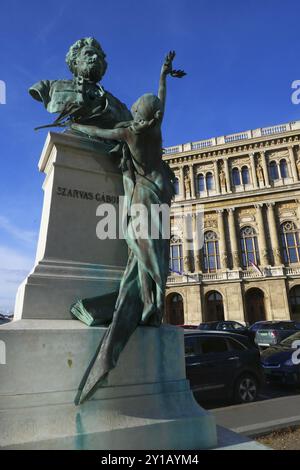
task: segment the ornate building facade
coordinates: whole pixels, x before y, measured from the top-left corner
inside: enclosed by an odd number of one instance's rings
[[[171,209],[171,273],[168,280],[166,298],[166,321],[175,324],[198,324],[202,321],[210,321],[221,319],[252,323],[261,320],[300,319],[300,121],[254,130],[166,148],[164,157],[176,175],[175,188],[176,196]],[[187,245],[185,236],[186,216],[180,217],[184,207],[184,214],[189,213],[194,217],[198,203],[204,205],[203,244],[199,250],[196,241],[192,247]]]

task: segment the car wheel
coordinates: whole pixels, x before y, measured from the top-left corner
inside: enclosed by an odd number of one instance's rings
[[[234,401],[237,403],[249,403],[254,401],[257,399],[258,391],[258,383],[256,379],[250,374],[244,374],[238,378],[235,385],[234,396]]]

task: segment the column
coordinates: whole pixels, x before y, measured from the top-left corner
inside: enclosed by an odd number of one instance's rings
[[[201,255],[200,250],[202,246],[200,248],[201,233],[198,232],[203,229],[201,228],[203,227],[199,227],[199,223],[198,225],[197,220],[196,214],[193,214],[193,218],[194,238],[194,254],[195,272],[202,272],[201,259]]]
[[[294,182],[296,182],[300,179],[298,177],[298,173],[295,161],[295,157],[294,153],[293,146],[289,146],[288,148],[289,154],[289,160],[291,164],[292,175]]]
[[[282,265],[282,261],[281,256],[279,240],[276,221],[275,216],[275,204],[276,203],[272,202],[267,204],[268,212],[267,211],[269,229],[271,241],[273,256],[274,254],[274,264],[275,266]]]
[[[219,176],[218,165],[217,161],[214,161],[214,167],[215,183],[215,189],[217,194],[220,194],[220,181]]]
[[[191,242],[190,241],[190,236],[191,234],[189,225],[191,221],[191,214],[187,214],[183,216],[182,224],[183,228],[183,270],[185,273],[191,271],[190,260],[190,251],[191,247],[189,246]]]
[[[228,265],[227,260],[227,256],[226,241],[224,223],[223,212],[225,211],[222,209],[216,211],[218,215],[218,220],[219,240],[219,248],[220,252],[221,268],[223,269],[227,269]]]
[[[255,189],[259,187],[257,177],[255,164],[255,160],[254,153],[250,153],[250,163],[251,167],[252,179],[253,185]]]
[[[185,195],[184,182],[184,170],[182,165],[180,168],[180,171],[179,183],[180,191],[180,197],[183,199],[185,199]]]
[[[255,205],[256,211],[256,216],[258,227],[258,241],[260,257],[260,265],[265,266],[269,264],[268,255],[265,232],[263,217],[263,204],[257,204]]]
[[[261,153],[262,166],[264,174],[265,185],[266,187],[270,187],[270,183],[269,176],[268,168],[266,160],[265,152],[263,150]]]
[[[230,242],[232,261],[232,265],[233,269],[237,269],[240,268],[239,250],[238,246],[238,242],[237,238],[235,220],[234,213],[235,209],[233,208],[229,208],[228,210],[229,224],[229,228]]]
[[[191,181],[191,198],[195,198],[196,197],[195,188],[195,181],[194,177],[193,164],[189,165],[189,173]]]
[[[229,193],[233,192],[231,190],[231,182],[229,170],[228,161],[227,159],[224,159],[224,170],[226,178],[226,180],[227,192]]]

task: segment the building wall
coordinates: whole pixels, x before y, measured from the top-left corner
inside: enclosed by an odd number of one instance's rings
[[[266,320],[291,319],[290,289],[300,284],[300,272],[299,253],[296,260],[292,251],[290,260],[285,259],[281,237],[281,231],[284,223],[285,230],[292,230],[296,238],[300,227],[300,121],[292,123],[270,127],[173,147],[166,149],[165,159],[173,170],[178,180],[178,191],[171,209],[172,246],[181,246],[181,256],[176,265],[177,273],[171,273],[167,285],[167,300],[175,293],[180,293],[183,299],[184,322],[194,324],[212,319],[206,301],[207,295],[212,291],[220,292],[223,300],[224,318],[242,322],[249,321],[247,313],[265,311]],[[214,269],[208,269],[205,263],[205,249],[197,245],[203,232],[209,241],[211,236],[212,231],[219,249],[218,264]],[[244,228],[246,238],[254,232],[257,242],[257,256],[244,265],[241,244],[241,232]],[[196,231],[196,213],[203,211],[202,227]],[[188,243],[188,223],[193,227],[192,243]],[[166,313],[169,321],[171,312]],[[300,318],[299,312],[294,318]]]

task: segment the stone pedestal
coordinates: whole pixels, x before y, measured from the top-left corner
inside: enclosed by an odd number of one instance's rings
[[[79,385],[88,365],[96,351],[98,343],[105,332],[105,328],[89,328],[75,320],[23,320],[0,326],[0,341],[4,342],[6,350],[6,365],[0,365],[0,449],[175,449],[201,449],[215,447],[217,443],[215,420],[212,415],[198,406],[194,399],[185,375],[183,332],[179,327],[165,326],[159,328],[139,327],[130,339],[120,357],[117,367],[110,373],[107,385],[98,389],[92,399],[80,406],[75,406],[74,401]]]
[[[100,204],[112,203],[118,214],[118,196],[123,194],[122,176],[114,157],[106,153],[102,145],[94,141],[69,134],[49,133],[39,163],[39,170],[45,173],[43,210],[35,266],[30,274],[18,290],[15,309],[15,319],[26,318],[51,318],[64,319],[71,318],[69,311],[70,305],[80,297],[90,297],[117,290],[127,259],[127,246],[125,240],[115,239],[100,240],[97,236],[96,227],[101,218],[95,214]]]
[[[177,327],[165,326],[158,328],[140,327],[134,332],[119,359],[117,366],[109,375],[107,384],[98,389],[91,399],[78,407],[74,403],[83,377],[106,331],[104,327],[89,327],[70,317],[70,307],[78,298],[95,296],[117,290],[127,259],[127,244],[121,239],[99,239],[96,232],[99,219],[99,205],[107,203],[113,204],[118,215],[118,196],[123,194],[122,176],[112,156],[107,154],[101,144],[71,135],[49,133],[39,164],[39,170],[45,173],[43,212],[35,266],[18,290],[14,321],[0,327],[0,448],[7,449],[203,449],[214,447],[217,443],[216,428],[213,416],[199,407],[195,401],[185,374],[183,330]]]

